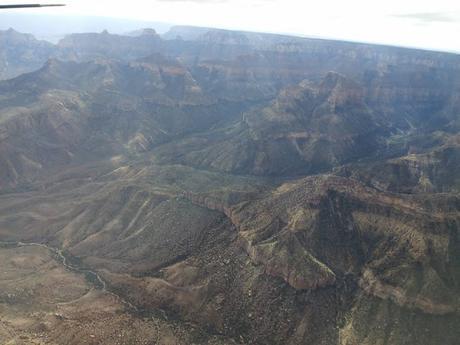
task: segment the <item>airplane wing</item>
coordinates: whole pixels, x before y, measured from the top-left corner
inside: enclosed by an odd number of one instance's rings
[[[47,7],[66,6],[63,4],[18,4],[14,5],[0,5],[0,10],[3,9],[7,9],[26,8],[34,8]]]

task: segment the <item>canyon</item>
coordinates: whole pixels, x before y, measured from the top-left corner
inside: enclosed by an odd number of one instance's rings
[[[0,32],[0,244],[0,258],[5,263],[0,273],[0,343],[13,344],[194,344],[457,345],[460,332],[460,58],[457,54],[278,35],[178,26],[161,36],[149,28],[128,37],[107,32],[69,35],[55,45],[12,30]],[[55,256],[58,252],[71,260],[70,266]]]

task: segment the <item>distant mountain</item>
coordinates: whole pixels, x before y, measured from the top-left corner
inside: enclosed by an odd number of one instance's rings
[[[112,33],[119,34],[124,34],[139,29],[140,27],[153,28],[160,33],[166,33],[172,25],[165,23],[117,18],[70,15],[62,15],[31,14],[22,11],[20,12],[14,12],[2,13],[2,20],[0,23],[0,30],[6,30],[11,27],[15,28],[18,31],[31,34],[41,40],[46,40],[53,43],[57,43],[61,39],[70,34],[75,33],[101,32],[107,30]]]
[[[81,155],[88,159],[121,152],[132,153],[149,151],[154,146],[187,133],[205,130],[217,124],[231,120],[243,109],[247,109],[247,105],[218,99],[212,95],[205,94],[189,71],[176,60],[157,55],[153,55],[133,62],[122,62],[111,60],[102,60],[83,62],[63,62],[52,58],[38,71],[9,80],[0,82],[1,99],[0,106],[5,110],[0,119],[0,127],[3,133],[1,155],[6,169],[1,172],[0,186],[14,186],[40,174],[46,174],[48,169],[70,163]]]
[[[155,31],[145,31],[144,35],[130,37],[121,35],[109,34],[106,30],[99,34],[76,34],[68,35],[58,43],[59,55],[57,55],[61,58],[81,61],[95,59],[101,57],[108,57],[117,59],[130,60],[147,56],[159,50],[159,46],[161,42],[160,38]]]
[[[20,33],[12,29],[8,29],[7,31],[0,31],[0,79],[7,79],[23,73],[35,70],[41,67],[46,59],[53,55],[56,50],[55,46],[48,42],[36,40],[32,35]]]
[[[170,154],[169,150],[182,151],[179,162],[205,168],[237,173],[264,175],[285,175],[289,176],[324,171],[348,161],[369,155],[376,151],[384,131],[375,120],[371,111],[364,102],[364,91],[357,83],[338,74],[330,72],[317,86],[306,82],[282,90],[277,98],[269,106],[253,110],[243,115],[242,120],[231,128],[224,128],[197,139],[189,138],[170,149],[167,145],[161,152],[161,156],[167,160],[175,156]]]

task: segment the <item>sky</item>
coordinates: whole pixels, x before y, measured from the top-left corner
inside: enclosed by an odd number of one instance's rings
[[[164,22],[175,24],[202,26],[265,32],[293,34],[305,36],[338,39],[449,51],[460,52],[460,0],[382,0],[378,1],[368,0],[291,0],[128,0],[124,1],[110,0],[56,0],[67,4],[66,8],[58,8],[34,10],[27,10],[34,13],[102,16]],[[0,3],[20,3],[21,1],[9,1],[1,0]],[[51,3],[53,0],[42,0],[42,3]]]

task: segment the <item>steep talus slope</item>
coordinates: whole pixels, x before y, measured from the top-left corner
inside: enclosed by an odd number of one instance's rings
[[[216,190],[220,193],[232,193],[231,198],[238,200],[248,194],[263,189],[266,183],[255,179],[232,176],[227,177],[179,166],[147,166],[143,163],[134,164],[120,160],[114,159],[76,167],[61,174],[55,174],[47,180],[32,184],[29,192],[20,197],[5,192],[2,207],[2,234],[29,241],[39,241],[45,238],[78,256],[94,262],[96,266],[107,267],[118,272],[145,272],[162,266],[169,262],[186,255],[201,241],[201,233],[219,225],[226,216],[197,206],[183,198],[185,188],[190,191]],[[16,227],[22,227],[23,231],[16,233]]]

